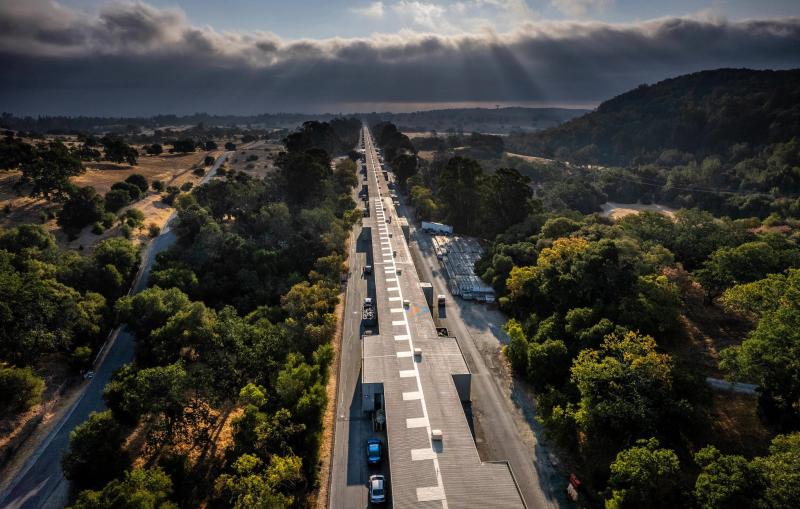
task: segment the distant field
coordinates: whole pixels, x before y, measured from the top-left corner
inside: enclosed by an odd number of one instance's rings
[[[642,211],[653,211],[662,213],[672,218],[674,218],[676,210],[666,206],[657,204],[623,204],[611,202],[608,202],[602,205],[602,215],[614,219],[619,219],[631,214],[636,214]]]
[[[114,183],[124,181],[130,174],[137,173],[146,177],[148,181],[161,180],[168,186],[179,187],[188,181],[195,185],[202,177],[194,174],[191,170],[202,165],[206,155],[217,157],[222,151],[205,152],[200,151],[189,154],[165,154],[157,156],[140,156],[136,167],[103,161],[84,163],[86,172],[70,180],[77,186],[90,186],[95,188],[99,194],[105,195]],[[12,227],[20,224],[33,223],[41,223],[40,213],[45,212],[54,212],[59,208],[59,204],[29,197],[22,189],[22,194],[18,194],[13,188],[20,175],[18,171],[0,173],[0,209],[10,205],[10,213],[0,215],[0,227]],[[119,227],[110,228],[100,235],[93,234],[90,226],[86,227],[75,240],[69,241],[54,219],[49,219],[44,223],[46,228],[52,232],[61,247],[75,249],[90,249],[97,243],[106,238],[119,235]],[[162,229],[173,209],[162,202],[163,195],[150,190],[142,199],[121,210],[128,208],[137,208],[145,214],[145,226],[155,222]],[[147,230],[137,231],[132,240],[136,243],[147,240]]]

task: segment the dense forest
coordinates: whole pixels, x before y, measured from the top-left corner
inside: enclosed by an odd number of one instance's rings
[[[530,384],[547,437],[554,442],[582,481],[587,504],[612,508],[665,507],[732,508],[788,508],[796,506],[800,476],[800,334],[800,308],[795,294],[800,276],[800,248],[796,225],[792,220],[718,217],[697,208],[684,208],[671,217],[654,212],[641,212],[616,221],[593,213],[606,196],[591,180],[557,174],[558,167],[538,164],[504,168],[501,160],[478,161],[442,151],[431,162],[418,158],[391,126],[376,126],[376,137],[419,219],[439,219],[454,225],[456,231],[484,238],[488,247],[475,271],[497,291],[499,306],[511,319],[504,325],[510,341],[504,352],[517,376]],[[758,385],[758,416],[773,442],[756,446],[733,441],[717,420],[716,401],[704,378],[718,371],[731,379]],[[698,360],[699,352],[686,347],[692,329],[712,315],[723,317],[724,328],[742,322],[746,330],[709,365]]]

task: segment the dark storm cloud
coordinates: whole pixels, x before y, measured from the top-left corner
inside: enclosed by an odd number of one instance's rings
[[[117,3],[90,17],[52,3],[37,1],[0,5],[0,109],[19,113],[147,115],[160,112],[188,113],[198,111],[236,113],[271,111],[334,109],[341,103],[520,101],[567,103],[595,103],[639,84],[701,69],[723,67],[786,68],[800,66],[800,18],[730,22],[712,19],[672,18],[622,25],[568,22],[527,23],[508,34],[485,33],[454,36],[408,33],[373,36],[369,38],[286,41],[266,32],[230,33],[190,25],[181,10],[155,8],[141,3]]]

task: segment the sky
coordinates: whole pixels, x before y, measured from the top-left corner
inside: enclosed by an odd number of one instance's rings
[[[510,105],[590,107],[638,85],[701,70],[725,67],[784,69],[800,67],[800,1],[796,0],[455,0],[296,0],[292,1],[248,0],[205,1],[199,0],[100,1],[96,0],[0,0],[0,110],[22,115],[57,114],[73,115],[144,116],[160,113],[214,113],[408,111],[441,107]]]

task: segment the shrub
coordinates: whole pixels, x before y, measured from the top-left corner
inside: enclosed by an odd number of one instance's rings
[[[154,191],[159,192],[163,191],[165,189],[165,185],[163,181],[159,180],[156,180],[152,181],[151,186]]]
[[[98,235],[99,235],[105,232],[106,228],[103,224],[102,222],[98,221],[96,222],[95,222],[91,230],[93,234]]]
[[[198,167],[193,170],[193,174],[199,176],[204,176],[206,172],[205,171],[202,167]]]
[[[93,351],[90,346],[84,345],[76,348],[75,349],[70,356],[69,362],[71,367],[75,370],[81,370],[87,368],[91,365]]]
[[[0,412],[2,413],[26,411],[33,406],[41,402],[41,398],[45,387],[44,381],[34,373],[32,369],[28,367],[20,368],[4,365],[0,365]]]
[[[193,186],[193,183],[191,182],[186,182],[180,186],[180,190],[184,192],[187,192],[191,190]]]
[[[216,159],[212,156],[206,156],[204,160],[204,164],[207,166],[209,166],[213,164],[215,160]]]
[[[121,227],[121,231],[123,235],[126,239],[130,239],[132,235],[133,231],[132,227],[126,223]]]
[[[112,212],[105,212],[102,216],[100,221],[105,228],[107,229],[112,227],[116,221],[116,215]]]
[[[148,233],[151,238],[154,238],[160,235],[161,231],[161,228],[155,223],[151,223],[148,227]]]

